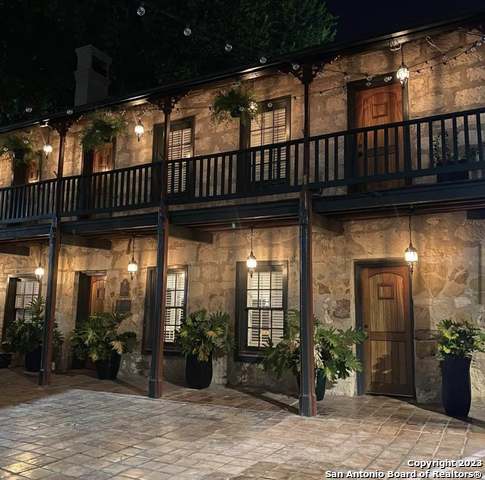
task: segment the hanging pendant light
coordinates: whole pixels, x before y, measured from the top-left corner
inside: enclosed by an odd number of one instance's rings
[[[132,280],[138,271],[138,265],[134,258],[135,246],[135,237],[133,236],[131,241],[132,249],[132,256],[127,268],[128,273],[130,273],[130,276]]]
[[[257,260],[253,252],[253,228],[251,228],[250,241],[250,253],[248,257],[247,258],[246,264],[251,277],[252,277],[254,272],[257,267]]]
[[[404,86],[408,80],[410,76],[410,72],[409,69],[404,62],[404,45],[402,45],[401,48],[401,56],[402,58],[401,65],[397,71],[396,73],[396,77],[400,82],[402,86]]]
[[[40,244],[39,247],[39,262],[37,267],[34,272],[34,274],[36,278],[40,283],[45,273],[45,271],[41,264],[42,254],[42,248]]]
[[[409,245],[407,249],[405,250],[404,255],[405,260],[408,264],[410,269],[410,272],[413,273],[414,267],[417,264],[418,260],[418,253],[416,249],[414,247],[412,243],[412,234],[411,219],[411,215],[409,215]]]
[[[135,124],[134,132],[136,136],[138,141],[140,141],[141,137],[144,135],[145,131],[144,127],[141,121],[141,119],[138,119],[138,121],[136,125]]]

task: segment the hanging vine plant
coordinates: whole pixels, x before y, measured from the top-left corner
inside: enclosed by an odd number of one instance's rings
[[[83,130],[81,142],[85,150],[91,150],[110,142],[117,136],[126,130],[126,121],[120,116],[109,114],[105,114],[99,115],[93,117],[89,125]]]
[[[231,118],[252,119],[260,112],[260,105],[255,101],[253,93],[240,87],[236,87],[224,92],[220,92],[215,98],[212,107],[212,115],[215,122],[219,123],[230,120]]]
[[[0,142],[0,151],[1,155],[8,154],[14,163],[20,165],[27,165],[32,162],[34,153],[31,143],[27,137],[23,135],[14,134],[4,137]]]

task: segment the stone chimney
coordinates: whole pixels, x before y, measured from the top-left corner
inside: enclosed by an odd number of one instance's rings
[[[74,104],[77,106],[98,101],[108,97],[109,77],[109,73],[112,60],[108,55],[91,45],[86,45],[76,49],[77,59],[77,69],[75,72],[75,79],[76,83]]]

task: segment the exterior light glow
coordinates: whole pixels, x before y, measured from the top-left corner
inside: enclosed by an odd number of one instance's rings
[[[52,145],[50,143],[46,143],[43,147],[43,151],[46,157],[48,157],[51,152],[52,154],[53,149]]]
[[[249,256],[247,257],[246,264],[251,277],[257,267],[257,260],[253,252],[253,228],[251,228],[250,241],[251,245],[250,248],[251,248]]]
[[[138,120],[138,123],[135,125],[134,132],[136,136],[138,141],[140,141],[141,138],[144,134],[145,130],[141,120]]]
[[[36,279],[40,282],[42,279],[45,273],[45,271],[44,269],[40,264],[35,270],[34,272]]]
[[[135,237],[133,236],[131,240],[132,254],[131,259],[127,267],[127,270],[132,280],[138,271],[139,268],[134,256],[135,252]]]
[[[412,235],[411,214],[409,217],[409,245],[407,249],[405,250],[404,254],[404,258],[407,263],[408,263],[410,270],[411,274],[413,273],[415,265],[417,264],[418,260],[418,253],[412,243]]]
[[[396,78],[400,81],[401,85],[404,85],[408,80],[410,76],[410,72],[408,67],[403,63],[399,68],[396,73]]]

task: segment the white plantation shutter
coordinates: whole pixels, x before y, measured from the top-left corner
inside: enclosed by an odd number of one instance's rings
[[[265,346],[270,338],[275,345],[283,338],[284,330],[284,320],[285,316],[284,303],[285,289],[283,271],[270,267],[265,270],[263,266],[260,271],[254,272],[252,277],[248,274],[247,283],[247,298],[246,305],[248,314],[247,319],[247,346],[260,348]]]
[[[288,127],[287,122],[289,105],[289,101],[279,101],[274,103],[272,108],[262,112],[252,119],[250,125],[250,147],[257,147],[288,141]],[[286,177],[286,148],[278,149],[265,149],[260,152],[256,152],[254,159],[254,176],[256,181],[281,179]]]
[[[178,160],[192,157],[194,149],[193,142],[193,127],[188,121],[172,122],[169,138],[169,145],[168,160]],[[187,162],[176,162],[172,164],[168,170],[168,189],[170,193],[180,193],[186,191],[187,173]]]
[[[30,306],[31,302],[39,296],[39,281],[32,279],[20,279],[17,283],[16,289],[15,302],[15,315],[16,319],[23,319],[26,314],[26,309]]]
[[[180,327],[185,316],[186,304],[186,278],[187,274],[185,269],[169,269],[167,276],[166,312],[165,323],[165,343],[175,343],[175,335]]]

